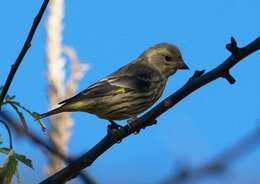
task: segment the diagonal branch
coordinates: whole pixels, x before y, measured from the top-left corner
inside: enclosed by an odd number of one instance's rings
[[[231,39],[231,43],[226,46],[229,51],[231,52],[231,56],[227,58],[224,62],[212,70],[206,73],[203,71],[196,71],[192,77],[188,81],[184,86],[168,97],[141,117],[131,123],[131,127],[127,125],[106,135],[103,139],[87,152],[63,169],[59,171],[45,180],[40,183],[43,184],[54,184],[63,183],[67,181],[76,176],[83,169],[89,166],[101,155],[115,144],[119,142],[126,137],[130,135],[156,123],[156,118],[171,108],[187,96],[196,90],[205,85],[219,78],[225,78],[229,83],[233,84],[235,80],[230,74],[229,70],[244,58],[260,49],[260,36],[257,39],[250,43],[246,46],[242,48],[238,48],[236,42],[234,38]]]
[[[44,13],[47,6],[49,2],[49,0],[44,0],[38,13],[34,19],[34,20],[29,33],[19,54],[15,62],[11,67],[11,69],[7,78],[0,97],[0,110],[3,103],[3,101],[6,95],[14,77],[16,72],[24,57],[31,45],[32,40],[38,26]]]
[[[65,156],[62,152],[57,149],[49,144],[37,135],[28,129],[26,129],[14,120],[8,113],[1,111],[0,110],[0,115],[1,119],[5,120],[9,126],[13,128],[18,135],[22,136],[27,137],[29,141],[30,141],[34,144],[58,157],[63,160],[67,163],[72,163],[72,160],[74,159]],[[89,173],[85,173],[81,171],[80,173],[80,177],[83,182],[87,184],[96,184],[96,181],[87,174]]]

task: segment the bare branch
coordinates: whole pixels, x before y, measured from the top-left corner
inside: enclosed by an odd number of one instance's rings
[[[44,0],[38,13],[34,19],[34,20],[28,35],[22,49],[19,54],[15,62],[11,67],[11,69],[7,78],[1,94],[0,99],[0,110],[2,105],[5,97],[11,84],[16,72],[24,57],[31,45],[32,40],[35,32],[39,24],[44,13],[49,2],[49,0]]]
[[[204,71],[197,71],[188,81],[184,86],[168,97],[141,117],[131,123],[131,127],[127,125],[115,131],[111,134],[106,135],[103,139],[87,152],[63,169],[59,171],[45,180],[40,183],[43,184],[54,184],[63,183],[76,176],[79,171],[89,166],[102,154],[115,144],[119,142],[123,139],[131,134],[135,133],[148,126],[154,124],[157,117],[164,113],[190,94],[201,87],[219,78],[223,77],[224,74],[228,73],[231,68],[244,58],[260,49],[260,36],[258,38],[246,46],[242,48],[237,48],[237,52],[232,52],[231,56],[227,58],[224,62],[212,70],[204,74]],[[231,48],[236,47],[235,39],[231,39]]]
[[[230,43],[226,45],[227,50],[228,50],[234,55],[236,55],[239,49],[237,46],[237,43],[234,37],[231,37],[231,42]]]
[[[67,163],[72,163],[73,158],[66,157],[63,153],[56,149],[41,138],[37,135],[28,129],[25,128],[15,121],[9,114],[2,111],[0,111],[0,117],[11,127],[15,130],[18,135],[25,137],[27,137],[29,141],[30,141],[34,144],[53,154],[54,155],[58,156],[59,158],[63,160]],[[96,183],[88,174],[81,171],[79,174],[80,177],[84,183],[89,184],[96,184]]]

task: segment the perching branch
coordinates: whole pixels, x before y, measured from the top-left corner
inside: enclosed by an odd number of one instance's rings
[[[29,141],[43,149],[48,152],[52,153],[52,154],[57,156],[61,159],[65,161],[67,164],[72,163],[72,160],[74,159],[65,156],[62,152],[50,145],[45,141],[37,135],[28,129],[26,129],[14,120],[8,113],[1,111],[0,110],[0,115],[1,119],[5,120],[6,124],[7,124],[14,129],[17,134],[21,136],[27,137]],[[81,171],[80,173],[80,177],[83,182],[87,184],[96,184],[96,180],[95,182],[88,174]]]
[[[226,171],[226,170],[231,163],[234,162],[239,159],[243,156],[251,152],[258,146],[260,145],[260,129],[258,126],[254,131],[249,134],[241,139],[218,155],[213,159],[206,163],[196,168],[193,168],[185,167],[180,170],[174,175],[168,179],[164,182],[161,183],[166,184],[178,184],[186,182],[191,180],[193,181],[197,179],[200,179],[207,176],[215,174],[219,174],[222,172]]]
[[[35,32],[39,24],[47,6],[49,2],[49,0],[44,0],[38,13],[34,19],[34,20],[29,33],[23,46],[15,62],[11,67],[11,69],[7,78],[1,94],[0,99],[0,110],[3,103],[5,97],[11,84],[15,74],[24,57],[31,45],[32,40]]]
[[[231,53],[231,55],[221,64],[212,70],[206,73],[203,71],[196,71],[192,77],[188,81],[184,86],[168,97],[156,106],[135,121],[131,122],[131,126],[127,125],[117,130],[113,131],[106,135],[103,139],[87,152],[79,158],[60,171],[40,183],[43,184],[53,184],[64,183],[74,177],[83,169],[89,166],[101,155],[111,147],[115,144],[119,142],[126,137],[147,127],[156,123],[156,119],[183,99],[190,94],[201,87],[219,78],[225,78],[231,85],[236,81],[230,74],[229,70],[244,58],[260,49],[260,36],[258,38],[246,46],[242,48],[238,48],[235,39],[231,37],[231,43],[226,46]]]

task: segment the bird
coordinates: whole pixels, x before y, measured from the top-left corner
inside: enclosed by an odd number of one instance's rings
[[[108,120],[112,123],[116,120],[121,120],[128,119],[126,120],[136,119],[138,115],[145,111],[155,103],[161,96],[164,90],[169,77],[176,73],[177,70],[185,70],[189,69],[188,65],[184,62],[179,48],[173,44],[167,43],[159,43],[147,49],[137,58],[106,77],[94,83],[76,95],[59,103],[60,106],[48,112],[39,115],[39,119],[45,118],[54,115],[65,112],[77,112],[75,111],[85,112],[96,115],[100,118]]]

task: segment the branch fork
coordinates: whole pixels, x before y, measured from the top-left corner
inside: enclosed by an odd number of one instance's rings
[[[229,71],[226,71],[222,76],[222,78],[226,79],[230,84],[234,84],[236,82],[235,78],[231,75]]]
[[[239,51],[240,48],[237,47],[237,43],[234,37],[231,37],[230,43],[226,45],[226,49],[231,52],[233,56],[236,56]]]
[[[189,81],[191,81],[200,77],[205,73],[205,70],[196,70],[193,75],[192,78],[191,76]]]

